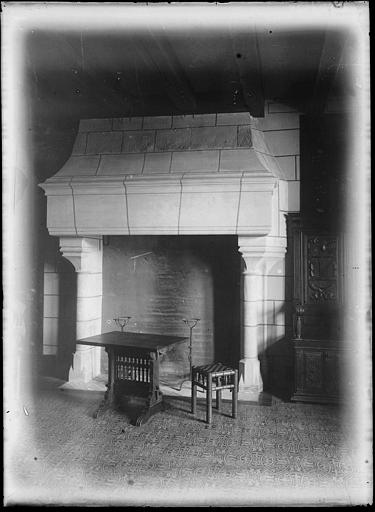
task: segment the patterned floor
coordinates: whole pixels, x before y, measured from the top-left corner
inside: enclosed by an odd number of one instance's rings
[[[56,386],[44,385],[38,392],[37,397],[16,411],[6,411],[6,483],[7,504],[78,505],[124,506],[128,505],[243,506],[355,504],[367,502],[371,487],[367,463],[358,464],[358,448],[353,440],[353,431],[342,418],[339,408],[332,406],[296,404],[277,402],[264,406],[239,403],[239,417],[234,421],[230,416],[230,402],[223,402],[223,414],[214,413],[211,428],[204,421],[204,405],[198,403],[198,417],[194,419],[189,412],[189,401],[169,397],[167,410],[152,417],[147,424],[139,428],[131,426],[123,415],[113,410],[94,420],[92,415],[103,394],[97,391],[59,390]]]

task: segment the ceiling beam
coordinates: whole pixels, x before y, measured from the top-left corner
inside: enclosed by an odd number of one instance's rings
[[[259,48],[258,38],[254,29],[254,33],[238,34],[231,33],[232,48],[240,83],[242,89],[244,102],[252,116],[257,117],[264,117],[264,107],[265,103],[262,70]]]
[[[327,30],[325,34],[319,61],[319,65],[317,70],[312,97],[307,109],[308,113],[315,115],[323,113],[326,107],[328,99],[339,69],[342,63],[345,45],[342,35],[335,31]]]

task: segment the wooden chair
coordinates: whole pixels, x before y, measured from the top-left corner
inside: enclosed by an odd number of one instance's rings
[[[223,389],[228,389],[232,390],[232,417],[236,419],[237,415],[238,383],[238,370],[229,367],[221,363],[214,363],[205,365],[192,367],[192,386],[191,409],[192,414],[195,415],[196,411],[197,393],[197,386],[206,390],[206,420],[208,424],[212,424],[212,392],[216,390],[216,408],[220,413],[221,407],[221,394]]]

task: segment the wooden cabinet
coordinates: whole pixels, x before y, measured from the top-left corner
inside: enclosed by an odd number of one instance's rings
[[[343,370],[342,357],[342,352],[340,347],[336,346],[329,340],[316,340],[294,339],[295,369],[295,387],[292,401],[322,402],[320,403],[334,403],[340,400],[340,393],[341,371]]]
[[[294,371],[295,377],[294,390],[291,400],[296,401],[321,402],[321,403],[336,402],[340,399],[341,377],[343,365],[342,332],[342,283],[341,242],[339,234],[322,228],[296,214],[289,217],[289,234],[291,242],[291,258],[293,275],[294,336],[292,340],[294,349]]]

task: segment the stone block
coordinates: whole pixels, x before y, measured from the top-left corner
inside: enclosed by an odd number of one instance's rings
[[[250,326],[257,326],[260,322],[261,324],[261,318],[259,314],[259,312],[261,308],[261,304],[257,302],[244,302],[242,303],[243,313],[243,325]]]
[[[65,195],[61,196],[49,196],[47,200],[47,227],[49,228],[53,227],[54,228],[62,229],[63,231],[70,230],[74,231],[75,225],[73,199],[72,195]]]
[[[60,297],[57,295],[45,295],[44,298],[44,311],[43,316],[45,317],[54,318],[58,318],[59,316],[59,307]]]
[[[77,320],[76,327],[76,334],[77,340],[87,337],[102,333],[101,332],[101,316],[100,318],[89,320]],[[80,349],[84,346],[87,352],[91,352],[93,348],[98,348],[96,347],[87,347],[83,345],[80,345]]]
[[[265,138],[270,151],[272,155],[277,156],[290,155],[294,155],[299,154],[300,149],[299,142],[299,130],[281,130],[279,131],[275,131],[265,132]]]
[[[141,130],[142,128],[143,121],[143,117],[129,117],[125,118],[114,118],[113,121],[113,130],[127,131],[128,130]]]
[[[215,150],[207,151],[201,150],[203,151],[190,151],[176,152],[172,154],[171,172],[174,173],[197,172],[217,172],[219,167],[219,151]]]
[[[271,262],[272,262],[268,267],[268,275],[271,276],[277,276],[275,277],[281,276],[285,276],[285,259],[283,258],[278,259],[274,260],[273,261],[271,257]]]
[[[260,163],[263,165],[264,170],[265,170],[270,174],[276,177],[281,178],[281,172],[276,160],[272,155],[258,151],[256,151],[256,153]]]
[[[257,125],[259,129],[264,131],[275,130],[295,129],[299,129],[299,113],[274,113],[266,115],[267,116],[263,118],[259,118]]]
[[[192,128],[191,139],[191,149],[210,149],[233,148],[237,147],[237,126],[221,126],[219,127],[208,127]]]
[[[47,295],[58,295],[59,293],[59,275],[56,273],[45,273],[44,276],[44,294]]]
[[[59,318],[43,318],[43,345],[58,345]]]
[[[266,296],[268,300],[274,300],[283,301],[285,298],[285,276],[268,276],[267,279],[266,292]]]
[[[245,274],[243,282],[243,297],[245,302],[257,302],[263,299],[262,292],[262,286],[263,276],[254,274]],[[247,272],[253,271],[255,269],[251,269],[251,264],[248,259],[244,258]]]
[[[92,297],[86,297],[82,298],[82,297],[77,298],[77,318],[80,321],[96,320],[97,318],[101,316],[102,306],[102,296],[96,296]]]
[[[81,155],[85,154],[86,149],[87,137],[87,133],[83,132],[84,133],[78,133],[78,134],[75,140],[72,152],[72,155]]]
[[[286,311],[286,306],[285,301],[274,301],[275,317],[275,321],[273,322],[277,325],[285,325]]]
[[[244,126],[238,126],[237,141],[237,146],[240,147],[252,147],[252,137],[251,128],[248,124]]]
[[[180,233],[233,233],[236,225],[238,204],[238,192],[218,192],[183,192],[181,202],[180,225]]]
[[[261,303],[263,311],[263,318],[262,323],[267,324],[274,324],[275,316],[274,301],[270,300],[266,301],[264,301]]]
[[[260,152],[270,154],[270,150],[267,144],[267,142],[265,138],[265,134],[261,131],[255,128],[252,132],[252,147],[256,150]]]
[[[295,156],[295,161],[296,173],[295,178],[296,180],[300,180],[300,156],[298,155]]]
[[[171,165],[171,152],[164,152],[162,153],[152,153],[146,154],[144,163],[143,174],[160,173],[169,173]]]
[[[143,129],[167,129],[171,128],[172,124],[172,116],[151,116],[147,117],[143,117]]]
[[[155,130],[150,130],[148,131],[134,131],[124,132],[123,136],[122,153],[138,153],[145,152],[154,151],[155,141]]]
[[[95,154],[118,153],[121,151],[122,139],[122,132],[116,132],[112,131],[110,132],[99,132],[89,133],[87,143],[86,154]]]
[[[172,124],[173,128],[194,127],[215,126],[216,122],[216,114],[196,114],[192,115],[187,115],[173,116],[173,122]]]
[[[275,325],[275,332],[276,340],[280,340],[284,338],[286,334],[286,331],[285,324],[281,324],[279,325]]]
[[[241,193],[238,216],[237,233],[240,234],[256,233],[261,234],[267,234],[270,232],[272,225],[272,193],[259,191],[250,192],[246,191],[242,191]]]
[[[77,231],[83,233],[88,229],[91,231],[96,229],[99,234],[102,229],[127,230],[127,218],[126,205],[125,188],[122,186],[122,194],[114,195],[110,194],[96,195],[75,195],[75,214]]]
[[[298,181],[288,181],[288,211],[291,212],[299,212],[300,210],[300,182]]]
[[[280,180],[278,185],[279,203],[279,210],[284,211],[288,211],[288,182],[281,180]]]
[[[128,194],[128,206],[129,226],[130,234],[178,234],[178,223],[180,199],[180,194],[177,188],[169,193],[154,191],[154,193],[147,193],[146,189],[143,194],[141,190],[135,194],[134,192]]]
[[[279,199],[280,189],[279,184],[278,182],[275,192],[272,197],[272,212],[271,216],[272,220],[272,228],[270,234],[270,236],[275,236],[275,237],[279,236]]]
[[[236,113],[217,113],[217,126],[226,125],[246,125],[250,124],[252,120],[251,116],[249,112],[240,112]]]
[[[71,156],[65,164],[55,176],[59,177],[64,176],[76,176],[91,175],[95,175],[98,168],[100,158],[98,155],[92,156]]]
[[[296,178],[296,156],[292,155],[294,156],[281,156],[275,157],[276,160],[280,169],[281,173],[280,177],[285,180],[295,180]]]
[[[112,129],[112,119],[84,119],[80,121],[79,128],[79,132],[111,131]]]
[[[260,162],[256,152],[251,149],[235,149],[231,150],[221,150],[220,165],[220,171],[245,171],[249,170],[254,171],[256,170],[263,171],[266,169],[264,167]]]
[[[255,326],[251,326],[244,324],[243,325],[243,339],[246,340],[262,340],[263,336],[263,326],[259,325]],[[256,348],[255,352],[257,353],[258,351]],[[250,350],[252,349],[249,346]]]
[[[181,129],[161,130],[157,130],[156,137],[155,148],[157,151],[180,150],[184,150],[190,148],[191,128],[179,128]]]
[[[285,336],[285,325],[269,325],[267,326],[267,330],[266,337],[267,345],[271,346],[274,343],[284,338]]]
[[[144,162],[144,158],[145,158],[143,154],[123,154],[119,155],[103,155],[101,159],[97,175],[116,175],[141,174]]]
[[[84,278],[80,282],[80,286],[78,292],[78,297],[84,297],[97,296],[102,295],[102,285],[103,277],[101,272],[96,273],[86,273]]]

